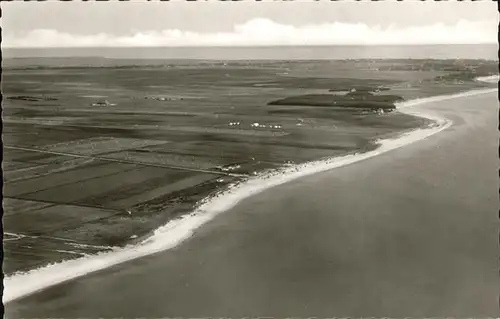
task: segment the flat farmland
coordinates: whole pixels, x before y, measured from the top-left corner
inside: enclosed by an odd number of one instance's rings
[[[373,149],[375,140],[427,125],[427,121],[394,111],[381,114],[377,110],[342,106],[297,105],[276,105],[271,102],[292,97],[342,95],[367,92],[352,98],[367,99],[381,95],[391,95],[406,99],[458,92],[489,85],[473,81],[471,74],[478,76],[497,73],[497,62],[478,60],[374,60],[318,61],[161,61],[111,60],[99,65],[65,62],[65,67],[54,59],[28,59],[25,65],[19,61],[3,70],[3,96],[4,188],[5,270],[7,274],[107,250],[139,241],[168,221],[193,211],[199,201],[264,170],[275,169],[290,163],[299,163]]]

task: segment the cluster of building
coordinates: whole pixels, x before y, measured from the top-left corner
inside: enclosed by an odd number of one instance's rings
[[[102,100],[91,104],[91,106],[96,107],[104,107],[117,105],[111,103],[106,100]]]

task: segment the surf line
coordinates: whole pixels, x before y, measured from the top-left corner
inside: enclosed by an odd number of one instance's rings
[[[122,263],[176,247],[185,240],[191,237],[195,230],[221,213],[230,209],[235,206],[242,200],[275,186],[309,175],[355,163],[424,139],[444,130],[452,125],[452,121],[419,110],[414,107],[427,103],[483,94],[497,91],[497,88],[475,90],[449,95],[444,95],[427,98],[411,100],[398,104],[397,107],[400,112],[428,119],[436,123],[430,126],[413,130],[394,138],[376,141],[379,146],[374,150],[363,153],[357,153],[285,167],[271,171],[264,172],[241,183],[232,185],[225,191],[203,200],[195,211],[156,229],[152,235],[138,244],[115,249],[76,259],[59,262],[21,273],[17,273],[4,279],[4,287],[3,302],[7,303],[55,285]]]

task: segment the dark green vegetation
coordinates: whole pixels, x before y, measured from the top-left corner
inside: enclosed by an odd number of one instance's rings
[[[56,58],[40,61],[41,67],[31,60],[25,69],[17,60],[15,68],[9,68],[9,61],[4,61],[3,79],[4,109],[4,187],[5,268],[6,274],[123,245],[143,238],[160,225],[191,211],[199,200],[262,170],[275,168],[289,162],[299,163],[373,148],[373,141],[424,125],[425,121],[395,111],[381,115],[373,112],[373,108],[392,109],[396,100],[450,93],[486,86],[469,79],[457,82],[456,78],[471,68],[480,76],[496,72],[496,62],[466,61],[467,70],[445,70],[455,61],[433,61],[432,67],[421,69],[428,61],[411,60],[307,61],[241,61],[233,62],[211,61],[147,61],[141,66],[117,60],[104,65],[74,65],[66,61],[64,67]]]
[[[31,101],[37,102],[38,101],[53,101],[58,99],[50,97],[42,96],[44,97],[30,96],[9,96],[8,99],[12,100]]]
[[[393,111],[396,107],[394,103],[404,101],[403,97],[398,95],[384,94],[384,91],[390,91],[390,87],[384,85],[395,83],[362,79],[355,80],[338,78],[330,83],[335,87],[328,90],[337,94],[311,94],[288,97],[269,102],[269,105],[292,105],[315,106],[325,106],[337,108],[350,108],[366,110],[374,110],[381,109],[385,111]],[[427,72],[438,72],[442,74],[416,81],[406,83],[407,88],[424,89],[428,86],[440,84],[444,86],[451,85],[470,85],[476,77],[497,74],[498,64],[487,61],[465,60],[427,60],[417,61],[394,60],[389,64],[385,61],[380,64],[371,60],[370,70],[378,72],[394,72],[401,71],[422,73]]]
[[[396,107],[394,102],[403,101],[402,97],[394,95],[374,95],[369,92],[357,91],[351,92],[344,95],[322,94],[312,94],[286,98],[270,102],[269,105],[294,105],[317,106],[324,106],[340,108],[351,108],[367,110],[373,110],[382,109],[385,111],[393,111]]]

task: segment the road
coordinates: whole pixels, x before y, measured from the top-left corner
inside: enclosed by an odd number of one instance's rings
[[[8,145],[3,147],[6,149],[23,150],[25,151],[42,153],[78,158],[82,158],[119,163],[136,164],[144,166],[166,168],[183,170],[220,175],[238,177],[248,177],[247,175],[243,174],[230,173],[212,170],[199,169],[195,168],[188,168],[180,166],[169,165],[143,162],[124,159],[119,159],[111,158],[103,156],[98,156],[82,154],[78,154],[63,152],[59,152],[41,149],[29,147],[25,147],[11,146]]]
[[[498,279],[498,103],[496,93],[481,95],[427,104],[421,109],[429,109],[452,120],[454,124],[444,131],[427,139],[368,160],[290,182],[249,198],[205,225],[193,237],[177,248],[116,266],[51,288],[6,305],[8,318],[31,317],[242,317],[247,316],[292,317],[498,317]]]

